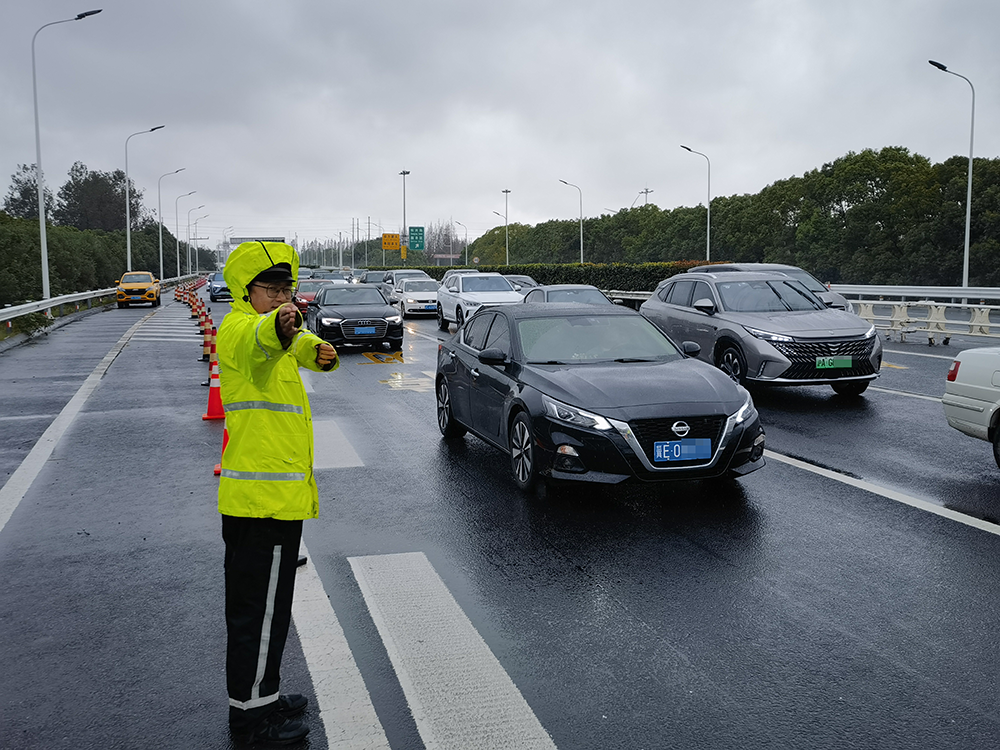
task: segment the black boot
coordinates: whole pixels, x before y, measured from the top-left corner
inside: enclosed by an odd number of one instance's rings
[[[235,735],[236,739],[247,744],[270,746],[285,746],[300,743],[309,732],[309,727],[300,720],[286,717],[280,711],[274,711],[248,734]]]

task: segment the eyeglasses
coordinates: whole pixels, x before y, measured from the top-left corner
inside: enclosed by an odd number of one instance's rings
[[[297,290],[296,286],[282,286],[255,284],[250,285],[255,286],[264,290],[269,299],[275,299],[280,296],[285,297],[292,298]]]

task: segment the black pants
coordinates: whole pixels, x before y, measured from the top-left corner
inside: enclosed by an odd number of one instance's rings
[[[227,625],[227,684],[230,701],[229,722],[235,732],[250,730],[277,708],[280,677],[280,665],[290,623],[295,574],[303,521],[283,521],[266,518],[247,518],[222,515],[222,533],[225,544],[225,609]]]

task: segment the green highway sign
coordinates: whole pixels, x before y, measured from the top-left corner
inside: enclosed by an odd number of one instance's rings
[[[412,250],[425,250],[425,236],[424,227],[409,227],[408,232],[409,236],[408,247]]]

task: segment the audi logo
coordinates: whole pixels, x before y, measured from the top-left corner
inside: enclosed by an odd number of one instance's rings
[[[359,324],[357,325],[363,325],[361,326],[370,325],[374,322],[373,321],[367,320],[360,320],[356,322]]]
[[[682,438],[687,435],[690,431],[690,426],[686,422],[682,421],[677,421],[672,425],[671,429],[677,436]]]

